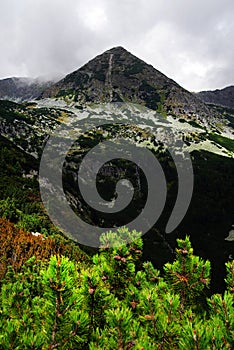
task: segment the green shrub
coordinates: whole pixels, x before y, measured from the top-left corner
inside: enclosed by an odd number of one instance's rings
[[[165,265],[165,272],[163,276],[149,263],[139,264],[142,246],[142,240],[136,232],[131,233],[126,229],[120,229],[116,233],[110,232],[102,236],[102,250],[93,257],[93,265],[86,266],[81,260],[72,261],[63,256],[52,256],[49,263],[35,264],[33,258],[26,263],[19,274],[9,269],[8,279],[2,286],[0,297],[0,326],[1,330],[0,341],[0,349],[105,349],[109,350],[146,349],[232,349],[234,345],[233,272],[233,262],[227,264],[227,290],[223,295],[215,294],[209,298],[205,298],[204,289],[208,289],[210,274],[210,264],[193,255],[193,251],[188,237],[184,240],[178,240],[177,258],[173,263]],[[207,304],[205,308],[198,307],[198,302]],[[131,241],[128,245],[124,244],[126,239]]]

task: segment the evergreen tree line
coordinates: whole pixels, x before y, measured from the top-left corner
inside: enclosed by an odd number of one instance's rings
[[[54,251],[52,242],[42,243],[51,238],[46,238],[35,248],[34,255],[17,266],[8,262],[8,268],[1,280],[0,307],[0,349],[68,349],[93,350],[104,349],[109,350],[120,349],[148,350],[157,349],[234,349],[234,262],[227,263],[226,290],[223,295],[219,294],[208,295],[211,268],[210,263],[194,255],[189,238],[177,240],[176,258],[174,262],[166,263],[161,274],[150,262],[141,262],[143,242],[137,231],[130,232],[126,229],[119,229],[115,232],[109,232],[101,235],[101,248],[98,254],[94,255],[91,261],[83,255],[66,254],[66,250]],[[50,255],[37,253],[43,244],[50,249]],[[126,246],[125,241],[132,241]]]

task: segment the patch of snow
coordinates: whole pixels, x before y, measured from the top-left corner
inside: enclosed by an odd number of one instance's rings
[[[223,156],[231,158],[234,158],[234,154],[232,152],[228,151],[223,147],[220,148],[214,144],[209,140],[205,140],[196,144],[196,143],[191,144],[191,145],[186,148],[187,151],[191,152],[195,150],[203,150],[217,154]]]
[[[190,124],[187,122],[181,122],[177,119],[175,119],[171,116],[168,116],[167,119],[171,124],[173,128],[177,128],[176,129],[181,131],[188,132],[204,133],[205,130],[201,129],[202,128],[195,127]]]
[[[234,229],[233,229],[229,231],[229,236],[224,239],[227,241],[234,241]],[[233,228],[234,226],[234,225],[232,226]]]
[[[42,235],[40,234],[42,233],[37,232],[31,232],[32,235],[37,237]]]

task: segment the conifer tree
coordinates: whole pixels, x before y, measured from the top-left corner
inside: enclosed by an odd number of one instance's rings
[[[178,247],[175,261],[165,265],[164,272],[160,273],[150,262],[140,264],[142,249],[142,240],[136,232],[131,233],[125,228],[114,233],[108,232],[102,236],[102,249],[93,258],[93,263],[87,265],[86,261],[70,259],[61,255],[53,255],[48,262],[31,258],[17,270],[10,266],[1,284],[0,303],[0,349],[28,349],[47,350],[51,349],[110,350],[141,350],[162,349],[166,350],[177,349],[201,350],[234,349],[234,310],[233,289],[234,283],[233,262],[227,263],[227,289],[224,294],[215,294],[206,299],[204,291],[209,285],[210,263],[194,255],[189,238],[178,240]],[[130,244],[124,244],[126,238]]]

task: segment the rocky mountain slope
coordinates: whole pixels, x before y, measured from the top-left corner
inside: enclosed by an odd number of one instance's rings
[[[0,105],[0,130],[2,135],[24,148],[29,153],[38,158],[42,144],[42,139],[52,132],[56,124],[66,119],[67,123],[72,123],[81,117],[95,115],[105,119],[111,118],[113,110],[107,106],[105,117],[99,107],[105,105],[122,103],[124,107],[121,112],[118,107],[114,112],[120,120],[127,120],[134,125],[140,125],[146,128],[154,128],[155,137],[160,137],[162,142],[166,140],[168,130],[173,133],[179,133],[191,152],[195,149],[201,149],[233,158],[233,150],[232,141],[227,138],[234,138],[234,116],[220,108],[208,106],[198,98],[154,68],[133,55],[121,47],[116,47],[101,54],[76,71],[68,75],[57,83],[53,84],[41,93],[40,98],[32,103],[15,104],[2,101]],[[35,82],[30,85],[29,80],[9,79],[3,82],[10,88],[3,91],[16,96],[36,96],[42,87]],[[134,105],[135,113],[132,112],[132,105]]]
[[[196,94],[196,96],[206,103],[218,105],[234,109],[234,86],[229,86],[223,89],[217,89],[213,91],[202,91]]]
[[[94,58],[78,70],[68,75],[60,81],[44,91],[40,98],[62,98],[68,102],[73,102],[82,106],[92,103],[109,102],[131,102],[140,104],[159,112],[164,115],[170,115],[199,122],[204,126],[209,125],[215,129],[222,118],[220,114],[208,107],[205,103],[170,79],[150,65],[133,55],[122,47],[115,47]]]
[[[121,160],[116,163],[112,162],[105,165],[99,175],[100,192],[107,201],[112,201],[115,191],[116,182],[124,173],[134,186],[134,201],[126,210],[110,217],[107,213],[101,214],[92,209],[80,198],[77,186],[77,170],[81,160],[90,149],[100,142],[123,137],[137,146],[150,149],[156,156],[163,168],[168,186],[168,194],[164,212],[156,226],[144,237],[145,243],[144,256],[160,266],[172,256],[175,238],[189,233],[198,254],[212,261],[217,279],[223,279],[223,266],[233,252],[233,240],[230,231],[233,224],[233,203],[234,115],[223,107],[208,105],[151,66],[142,61],[121,47],[116,47],[95,58],[79,69],[43,91],[38,99],[31,102],[16,103],[11,101],[0,101],[0,129],[2,150],[7,160],[9,144],[14,144],[31,164],[33,159],[38,165],[44,144],[52,133],[58,136],[59,144],[63,149],[63,142],[68,135],[66,127],[77,136],[77,141],[71,149],[64,165],[64,189],[74,211],[83,217],[86,222],[102,227],[111,227],[126,223],[140,212],[145,202],[145,184],[143,176],[138,168]],[[184,146],[190,153],[194,169],[194,192],[190,207],[183,221],[175,232],[167,235],[165,229],[177,196],[178,180],[173,160],[168,153],[166,145],[171,137],[183,140]],[[84,134],[80,133],[79,122],[89,125],[94,120],[104,127],[95,128]],[[35,167],[24,169],[23,176],[37,174]],[[65,132],[58,134],[58,125],[65,125]],[[37,97],[33,90],[29,90],[29,99]],[[51,191],[45,178],[45,190]],[[114,125],[104,126],[112,120]]]
[[[31,100],[36,98],[39,97],[44,90],[49,87],[53,83],[50,81],[40,81],[40,79],[23,78],[15,77],[11,77],[13,78],[8,78],[0,80],[0,99],[11,100],[22,101]]]

